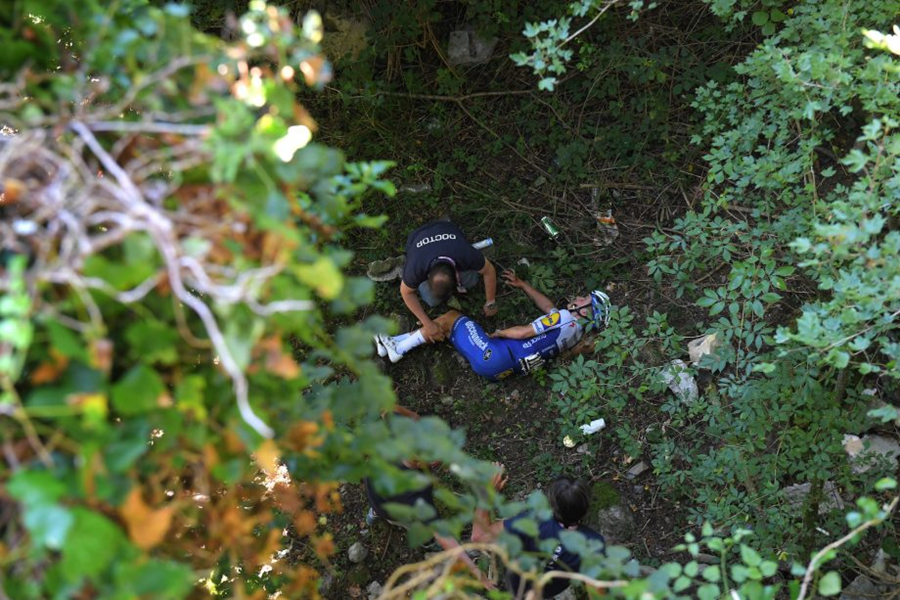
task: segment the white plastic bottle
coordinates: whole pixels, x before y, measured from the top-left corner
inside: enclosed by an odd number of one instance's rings
[[[590,435],[595,433],[605,428],[606,424],[604,419],[600,418],[593,421],[587,424],[581,426],[581,430],[584,435]]]

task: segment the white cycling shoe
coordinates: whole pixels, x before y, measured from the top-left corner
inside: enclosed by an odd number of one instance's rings
[[[379,356],[387,356],[392,363],[397,363],[404,355],[398,351],[395,341],[389,336],[381,334],[374,337],[377,345]],[[383,348],[384,354],[381,353]]]
[[[388,352],[385,346],[383,345],[382,340],[383,335],[379,334],[374,336],[374,341],[377,353],[379,357],[383,357],[387,356]]]

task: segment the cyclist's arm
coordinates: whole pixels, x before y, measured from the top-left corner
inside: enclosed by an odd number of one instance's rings
[[[528,339],[536,335],[534,328],[532,324],[526,324],[507,328],[495,331],[490,337],[512,339]]]

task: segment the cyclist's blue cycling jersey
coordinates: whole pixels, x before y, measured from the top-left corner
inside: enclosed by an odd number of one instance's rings
[[[583,334],[583,328],[568,310],[560,310],[544,315],[530,324],[536,333],[533,337],[522,340],[489,337],[478,323],[465,316],[460,317],[453,325],[450,337],[451,343],[468,361],[477,374],[492,380],[499,380],[513,374],[526,373],[573,346],[580,340]]]

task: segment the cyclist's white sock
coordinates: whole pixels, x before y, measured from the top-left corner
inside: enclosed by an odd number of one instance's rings
[[[396,344],[399,344],[404,341],[416,332],[408,332],[406,333],[400,334],[391,338]]]
[[[406,338],[402,340],[398,340],[399,336],[395,337],[394,340],[397,341],[397,351],[403,354],[414,348],[426,343],[425,339],[420,330],[409,334],[405,334]]]

